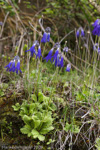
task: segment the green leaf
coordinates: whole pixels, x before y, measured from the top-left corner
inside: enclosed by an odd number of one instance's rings
[[[38,100],[40,103],[43,102],[43,96],[44,98],[43,93],[39,92],[38,95]]]
[[[57,109],[55,104],[54,103],[50,103],[49,109],[53,111],[55,111]]]
[[[19,130],[24,134],[27,134],[31,133],[32,128],[28,125],[25,125],[24,127]]]
[[[30,119],[32,118],[26,115],[25,114],[22,118],[25,123],[29,125],[30,125],[32,119]]]
[[[39,132],[37,130],[33,129],[31,133],[33,137],[33,138],[37,138],[39,134]]]
[[[29,105],[29,114],[31,114],[31,116],[34,112],[35,106],[35,104],[33,103]]]
[[[49,126],[51,127],[41,129],[40,134],[46,134],[55,128],[53,126]]]
[[[66,123],[66,125],[64,129],[66,132],[71,131],[73,133],[79,133],[79,131],[80,131],[78,126],[73,124]]]
[[[96,140],[96,144],[95,145],[97,149],[98,150],[100,150],[100,138],[97,138]]]
[[[18,111],[20,108],[20,104],[19,103],[15,103],[17,104],[12,106],[14,110],[14,111]]]
[[[29,105],[25,103],[27,102],[26,101],[22,104],[21,108],[21,112],[22,110],[23,114],[28,114],[29,109]]]
[[[70,129],[70,124],[66,123],[66,125],[64,129],[67,133]]]
[[[52,143],[56,141],[55,140],[49,139],[49,142],[48,140],[47,145],[48,145]]]
[[[39,134],[38,137],[38,138],[40,141],[44,141],[45,140],[45,136]]]
[[[37,100],[37,96],[35,94],[31,94],[32,101],[33,99],[36,103]]]
[[[40,120],[38,120],[34,119],[34,129],[38,128],[40,124]]]

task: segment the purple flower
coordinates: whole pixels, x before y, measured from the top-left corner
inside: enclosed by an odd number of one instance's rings
[[[14,61],[12,59],[11,62],[6,66],[4,67],[8,69],[6,70],[9,71]]]
[[[36,44],[35,45],[34,43],[30,49],[25,51],[26,52],[30,51],[31,53],[32,58],[34,53],[35,55],[36,53],[35,48]]]
[[[60,62],[59,57],[59,48],[58,48],[55,53],[52,57],[53,58],[53,62],[54,62],[56,67],[59,66]]]
[[[39,45],[38,49],[38,53],[36,55],[36,60],[38,56],[40,60],[40,55],[42,57],[41,51],[41,47]]]
[[[85,35],[83,28],[81,28],[81,36],[84,37]]]
[[[53,63],[55,61],[59,53],[59,48],[58,48],[55,53],[52,57],[53,59]]]
[[[11,60],[11,62],[6,66],[4,67],[7,68],[7,72],[8,71],[12,72],[10,71],[15,72],[16,70],[17,75],[19,70],[22,74],[22,72],[20,68],[20,60],[19,56],[15,56],[13,60]],[[17,60],[17,65],[15,67],[15,63]]]
[[[51,41],[50,40],[50,33],[48,33],[47,38],[47,42]]]
[[[17,72],[17,75],[19,70],[22,74],[22,72],[20,68],[20,61],[19,59],[15,68],[16,74]]]
[[[55,67],[60,66],[60,55],[58,54],[54,61]]]
[[[100,52],[100,47],[98,43],[96,43],[95,45],[94,43],[93,50],[98,52],[99,54]]]
[[[85,35],[84,31],[82,27],[80,27],[76,32],[77,39],[80,35],[81,32],[81,36],[84,37]]]
[[[44,58],[46,61],[47,63],[49,59],[51,62],[53,50],[53,47],[49,52],[47,56]]]
[[[36,54],[35,47],[35,46],[39,46],[39,42],[37,40],[35,41],[34,42],[32,46],[29,50],[25,51],[26,52],[30,51],[31,53],[32,58],[34,53],[35,54]]]
[[[55,62],[55,67],[59,66],[58,65],[58,59],[56,57]]]
[[[100,19],[97,19],[92,26],[94,27],[98,25],[98,22]]]
[[[48,35],[45,31],[41,40],[42,43],[46,43],[47,41],[47,35]]]
[[[63,50],[63,52],[68,52],[69,48],[68,47],[64,47]]]
[[[61,68],[64,67],[64,60],[62,56],[59,64],[59,65]]]
[[[45,31],[41,40],[42,43],[45,43],[50,41],[50,36],[51,28],[49,27],[48,26],[45,30]]]
[[[78,39],[79,36],[79,30],[77,30],[76,35]]]
[[[95,43],[93,47],[93,50],[96,51],[99,47],[98,43]]]
[[[69,72],[70,72],[71,66],[71,64],[67,64],[66,71]]]
[[[92,26],[94,27],[93,31],[92,32],[93,35],[97,35],[100,36],[100,19],[97,19]]]
[[[98,53],[100,53],[100,47],[98,47]]]
[[[15,60],[14,58],[11,68],[8,70],[14,72],[15,70]]]

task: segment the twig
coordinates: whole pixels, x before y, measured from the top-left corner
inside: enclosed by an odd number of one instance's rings
[[[89,110],[86,114],[81,117],[82,119],[87,116],[90,112]]]
[[[37,31],[37,29],[33,26],[31,22],[29,21],[30,26],[42,37],[42,36],[41,32]]]
[[[63,150],[64,146],[65,148],[66,143],[70,136],[68,135],[70,134],[68,134],[65,139],[64,143],[63,144],[60,148],[60,150]]]
[[[10,36],[6,37],[5,37],[1,39],[0,38],[0,42],[1,42],[10,38],[12,37]]]
[[[20,38],[18,47],[16,55],[18,55],[20,47],[22,40],[26,33],[22,34],[24,33],[22,33]]]
[[[63,37],[59,43],[59,44],[68,36],[76,30],[73,30],[67,34]]]
[[[13,4],[11,0],[8,0],[11,5],[13,8],[16,14],[18,19],[23,27],[25,31],[27,31],[23,23],[20,18],[18,13]]]
[[[41,22],[42,20],[40,17],[39,22],[40,26],[43,31],[45,32],[45,30]]]
[[[9,12],[7,12],[7,13],[4,20],[1,31],[0,36],[1,39],[3,32],[6,21],[9,14]]]

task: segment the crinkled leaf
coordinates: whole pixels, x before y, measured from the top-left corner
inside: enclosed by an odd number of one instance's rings
[[[31,95],[32,101],[33,99],[36,103],[37,99],[37,96],[34,94]]]
[[[26,115],[25,114],[22,118],[25,123],[26,124],[30,125],[32,119],[30,119],[32,118]]]
[[[24,127],[20,129],[23,134],[27,134],[31,133],[32,128],[28,125],[25,125]]]
[[[39,132],[37,130],[33,129],[31,133],[33,137],[33,138],[37,138],[39,134]]]
[[[51,127],[41,129],[40,134],[46,134],[55,128],[53,126],[49,126]]]

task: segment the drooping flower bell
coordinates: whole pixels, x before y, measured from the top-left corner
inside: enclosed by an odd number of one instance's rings
[[[54,61],[53,60],[55,67],[56,67],[60,65],[60,54],[58,54]]]
[[[52,56],[54,64],[56,65],[54,66],[58,66],[60,62],[59,55],[60,57],[59,53],[60,45],[59,43],[55,43],[54,47],[52,47],[58,49],[56,50],[54,55]]]
[[[11,60],[9,64],[6,66],[4,67],[7,68],[7,71],[11,71],[9,70],[14,67],[11,66],[15,66],[15,60]]]
[[[22,74],[22,72],[20,68],[20,60],[19,56],[15,56],[18,58],[16,58],[17,62],[15,69],[15,70],[18,75],[19,70]]]
[[[14,72],[15,70],[15,57],[13,61],[13,62],[9,70],[10,71]]]
[[[59,53],[59,47],[55,52],[55,54],[51,57],[53,58],[53,62],[56,60]]]
[[[67,64],[66,71],[69,72],[70,72],[71,66],[71,64]]]
[[[47,56],[44,58],[46,61],[47,63],[50,59],[50,62],[52,58],[52,54],[54,49],[53,47],[49,52]]]
[[[95,23],[91,25],[94,27],[96,27],[98,25],[98,21],[100,21],[100,19],[98,19],[94,22]]]
[[[93,35],[95,35],[100,36],[100,19],[97,19],[92,26],[94,27],[93,32],[92,30]]]
[[[45,43],[50,41],[50,36],[51,28],[49,27],[48,26],[45,30],[45,31],[41,40],[42,43]]]
[[[7,68],[7,71],[14,72],[16,72],[18,75],[18,71],[20,71],[22,73],[21,69],[20,68],[20,60],[19,56],[15,56],[13,60],[11,60],[11,62],[6,66],[4,67]],[[17,60],[17,64],[15,66],[15,64]]]
[[[39,45],[38,48],[38,53],[36,55],[36,60],[38,56],[39,58],[40,60],[40,57],[42,57],[41,51],[41,47]]]
[[[69,49],[68,47],[64,47],[63,49],[64,50],[62,51],[67,53]]]
[[[95,43],[93,47],[93,50],[96,51],[97,51],[97,50],[99,47],[98,43]]]
[[[93,47],[93,50],[98,52],[99,54],[100,52],[100,47],[98,43],[95,43]]]
[[[60,66],[62,69],[64,66],[64,59],[62,55],[61,58],[61,59],[58,66]]]
[[[30,51],[31,52],[31,56],[32,58],[34,53],[36,55],[35,47],[38,46],[39,46],[39,42],[38,41],[34,41],[34,42],[31,48],[30,49],[25,51],[26,52]]]
[[[84,31],[82,27],[80,27],[76,32],[77,39],[80,35],[81,32],[81,37],[84,37],[85,35]]]
[[[98,54],[100,54],[100,47],[98,47]]]
[[[61,47],[60,46],[59,42],[58,41],[57,44],[56,42],[54,46],[52,47],[56,49]]]

